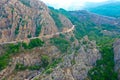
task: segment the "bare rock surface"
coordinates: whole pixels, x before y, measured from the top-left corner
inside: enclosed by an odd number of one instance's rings
[[[120,39],[119,39],[117,40],[116,40],[113,46],[114,50],[114,57],[115,67],[115,71],[118,72],[118,79],[120,80]]]

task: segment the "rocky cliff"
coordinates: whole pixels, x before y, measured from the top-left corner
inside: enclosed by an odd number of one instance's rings
[[[50,14],[50,10],[48,8],[43,2],[36,0],[1,0],[0,3],[0,42],[3,42],[14,41],[28,38],[41,36],[49,34],[51,34],[55,33],[59,31],[56,24],[55,23],[54,19],[52,18]],[[60,15],[60,17],[57,17],[61,19],[61,22],[64,22],[62,27],[72,27],[72,23],[63,16]],[[67,25],[65,24],[66,22],[67,24]]]
[[[113,46],[114,50],[114,57],[115,67],[115,71],[118,72],[118,79],[120,80],[120,39],[119,39],[117,40],[116,40]]]
[[[94,66],[97,60],[101,58],[100,52],[99,51],[96,45],[96,42],[94,41],[90,41],[87,36],[85,37],[79,41],[76,39],[72,42],[70,42],[71,44],[68,49],[67,52],[64,53],[60,51],[60,49],[52,44],[47,42],[46,46],[39,48],[34,49],[30,51],[25,51],[18,55],[13,57],[14,63],[16,60],[17,65],[23,64],[20,66],[31,66],[40,65],[42,62],[42,56],[46,55],[49,56],[49,59],[48,59],[50,63],[46,68],[44,66],[43,68],[37,67],[39,68],[38,70],[34,70],[34,67],[33,70],[28,68],[24,70],[24,69],[21,68],[21,70],[15,68],[12,73],[9,73],[5,79],[9,80],[10,79],[17,79],[21,80],[25,79],[32,80],[30,79],[47,80],[81,80],[87,79],[87,75],[89,70]]]

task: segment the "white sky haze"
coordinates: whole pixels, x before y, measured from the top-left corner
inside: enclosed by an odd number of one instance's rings
[[[63,8],[67,10],[76,10],[84,8],[85,4],[89,2],[94,2],[95,3],[109,1],[107,0],[41,0],[44,2],[49,6],[51,6],[58,9],[59,8]]]

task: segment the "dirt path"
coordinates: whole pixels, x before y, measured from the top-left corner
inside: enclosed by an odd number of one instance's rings
[[[58,33],[48,35],[36,37],[29,38],[28,41],[32,40],[30,39],[43,38],[47,38],[47,39],[51,38],[55,35],[64,34],[64,33],[68,33],[74,30],[75,26],[74,24],[73,27],[65,31],[61,32],[56,32]],[[6,44],[16,43],[20,42],[24,42],[24,40],[19,40],[17,41],[5,42],[0,43],[1,45]]]

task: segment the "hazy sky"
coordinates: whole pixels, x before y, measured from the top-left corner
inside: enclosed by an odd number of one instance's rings
[[[41,0],[44,2],[48,5],[50,6],[54,6],[53,7],[58,9],[59,8],[63,8],[69,10],[76,10],[84,8],[85,4],[90,2],[91,4],[91,2],[96,3],[98,3],[107,1],[109,0]]]

